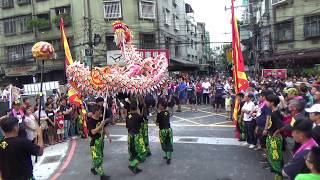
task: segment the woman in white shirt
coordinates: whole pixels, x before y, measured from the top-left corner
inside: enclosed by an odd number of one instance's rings
[[[35,140],[37,131],[36,131],[39,127],[35,117],[32,112],[32,108],[30,107],[26,109],[24,123],[26,128],[27,138],[28,140],[33,141]]]
[[[255,141],[254,132],[255,126],[252,115],[255,109],[255,105],[253,101],[254,97],[253,94],[246,94],[244,98],[245,102],[241,110],[243,114],[243,120],[245,124],[247,137],[247,142],[243,144],[246,145],[250,144],[249,145],[249,149],[250,147],[251,149],[255,147]]]

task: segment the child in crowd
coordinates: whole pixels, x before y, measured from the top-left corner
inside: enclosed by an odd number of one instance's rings
[[[173,133],[170,124],[170,114],[168,110],[167,109],[167,101],[163,99],[158,103],[158,112],[156,120],[156,124],[158,125],[160,130],[159,132],[159,136],[162,148],[162,149],[165,153],[165,156],[164,158],[165,160],[166,158],[168,166],[171,162],[172,155],[173,149]]]
[[[227,120],[231,120],[231,99],[232,101],[230,94],[228,93],[226,94],[225,103],[225,108],[226,112]]]
[[[57,138],[59,139],[57,139],[59,143],[63,141],[64,129],[64,117],[61,110],[58,110],[56,114],[55,121],[55,123],[57,127]]]

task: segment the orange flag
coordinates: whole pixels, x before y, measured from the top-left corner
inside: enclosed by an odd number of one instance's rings
[[[232,5],[231,9],[232,13],[232,39],[233,59],[233,74],[235,89],[236,94],[240,93],[238,92],[246,91],[246,90],[249,86],[249,85],[245,71],[244,65],[244,61],[242,52],[240,44],[240,39],[237,22],[235,15],[234,8],[234,0],[230,0],[232,1]],[[234,109],[233,116],[235,123],[238,119],[238,114],[240,103],[238,98],[236,98],[235,106]]]
[[[62,17],[60,19],[60,26],[62,42],[62,46],[64,47],[65,53],[65,61],[66,65],[69,65],[73,63],[73,61],[71,53],[67,39],[64,27],[64,21]]]

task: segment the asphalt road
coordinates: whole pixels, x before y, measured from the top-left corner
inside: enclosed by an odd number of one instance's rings
[[[163,159],[160,144],[158,138],[158,129],[153,123],[150,117],[149,133],[151,144],[152,156],[139,166],[143,169],[143,172],[137,175],[133,175],[128,169],[128,156],[126,138],[126,130],[124,124],[119,124],[110,128],[114,140],[112,144],[105,143],[104,158],[104,167],[106,174],[111,176],[115,180],[215,180],[272,180],[272,174],[267,170],[263,170],[259,161],[261,157],[259,153],[242,146],[234,137],[234,128],[231,122],[226,120],[225,114],[219,113],[214,113],[209,106],[201,106],[199,113],[190,112],[186,107],[182,113],[176,113],[172,119],[172,124],[174,135],[174,151],[171,165],[167,165]],[[58,179],[65,180],[80,180],[99,179],[99,177],[95,176],[90,173],[91,159],[89,152],[89,140],[78,139],[75,153],[69,165]]]

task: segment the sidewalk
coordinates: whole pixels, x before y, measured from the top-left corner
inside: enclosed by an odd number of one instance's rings
[[[31,158],[33,159],[34,167],[34,171],[33,171],[35,179],[40,180],[49,179],[53,174],[60,166],[61,164],[64,160],[68,152],[69,146],[72,141],[68,141],[66,142],[65,142],[50,146],[45,148],[43,156],[38,157],[38,161],[39,162],[35,163],[35,157]]]

